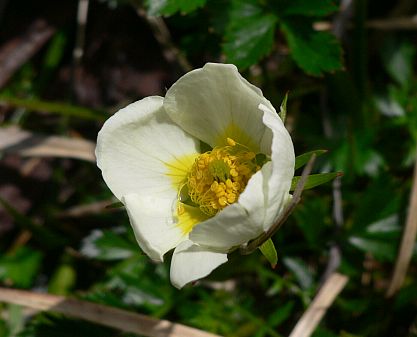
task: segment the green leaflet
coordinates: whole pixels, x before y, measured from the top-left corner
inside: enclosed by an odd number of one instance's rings
[[[161,15],[169,16],[177,12],[181,12],[181,14],[187,14],[195,10],[200,7],[204,6],[207,0],[157,0],[159,1],[151,0],[147,0],[146,2],[148,10],[148,14],[152,16],[156,16]]]
[[[279,115],[284,124],[285,123],[287,111],[287,104],[288,96],[288,92],[287,92],[281,104],[280,109]]]
[[[275,268],[276,265],[278,260],[277,253],[273,242],[272,239],[268,239],[267,241],[262,244],[259,248],[262,253],[267,259],[271,265],[272,268]]]
[[[307,181],[304,187],[304,190],[313,188],[320,185],[330,181],[339,176],[344,175],[340,172],[330,172],[332,173],[313,174],[308,176]],[[300,178],[300,176],[294,176],[292,182],[291,186],[290,191],[294,191],[298,182]]]
[[[305,165],[309,160],[313,154],[316,154],[317,157],[325,153],[327,153],[327,150],[315,150],[313,151],[307,152],[296,157],[295,160],[295,170]]]
[[[223,51],[227,57],[227,61],[233,63],[240,68],[246,68],[255,63],[270,52],[274,44],[274,34],[275,28],[278,18],[272,13],[267,13],[260,5],[257,1],[248,0],[242,1],[234,1],[233,3],[225,33],[225,42],[223,46]]]
[[[304,20],[299,20],[290,18],[291,20],[284,19],[281,23],[281,27],[286,37],[293,58],[299,67],[303,69],[307,73],[315,76],[319,76],[326,72],[338,70],[342,68],[342,54],[339,42],[330,32],[320,32],[314,31],[311,27],[311,23]]]

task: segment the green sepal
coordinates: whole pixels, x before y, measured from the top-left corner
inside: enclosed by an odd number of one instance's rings
[[[326,173],[309,175],[303,189],[304,190],[310,189],[320,185],[328,182],[339,176],[341,176],[344,174],[341,172],[333,172],[329,173]],[[300,178],[300,176],[294,176],[292,180],[290,191],[294,191]]]
[[[285,123],[287,111],[287,107],[288,93],[289,93],[288,90],[281,104],[280,109],[279,115],[284,124]]]
[[[263,255],[264,255],[271,265],[272,268],[275,268],[277,264],[278,260],[277,253],[273,242],[272,239],[268,239],[267,241],[262,244],[259,248]]]
[[[313,151],[307,152],[296,157],[295,160],[295,167],[294,169],[296,170],[301,167],[305,165],[309,160],[314,153],[316,156],[317,157],[323,154],[329,152],[326,150],[315,150]]]

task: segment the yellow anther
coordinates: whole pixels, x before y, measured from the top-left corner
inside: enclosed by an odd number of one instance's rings
[[[227,138],[227,145],[223,147],[217,147],[212,150],[202,154],[195,160],[187,179],[188,194],[192,202],[200,207],[201,211],[210,216],[214,216],[219,211],[238,200],[239,195],[245,188],[251,176],[259,169],[254,161],[255,153],[251,152],[245,147],[237,144],[233,139]],[[178,214],[184,211],[179,204],[178,209]]]
[[[236,144],[236,143],[233,139],[229,138],[227,138],[227,141],[228,145],[233,146],[237,145]]]
[[[217,181],[214,181],[211,186],[211,188],[210,186],[211,191],[215,192],[217,191],[219,186]]]
[[[216,197],[220,198],[221,197],[225,195],[226,194],[224,190],[220,190],[216,192]]]
[[[223,207],[227,205],[227,201],[226,197],[222,196],[224,197],[219,198],[218,202],[220,206],[224,206]]]
[[[227,199],[228,203],[234,203],[236,200],[236,195],[234,193],[230,193],[227,195]]]

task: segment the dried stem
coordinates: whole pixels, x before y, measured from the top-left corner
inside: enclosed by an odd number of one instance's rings
[[[136,8],[137,14],[141,17],[146,20],[153,33],[155,38],[162,47],[164,58],[171,64],[177,64],[184,73],[191,71],[193,68],[187,59],[175,45],[172,41],[171,35],[167,26],[162,18],[154,16],[149,16],[144,9],[139,6],[134,4]]]
[[[348,277],[334,272],[327,280],[303,315],[294,328],[289,337],[307,337],[311,336],[325,314],[327,310],[332,304],[337,296],[343,289],[348,281]]]
[[[59,157],[79,159],[88,161],[95,162],[95,156],[94,152],[95,144],[89,140],[55,136],[44,136],[28,132],[15,127],[8,127],[6,128],[0,128],[0,150],[6,153],[17,153],[20,155],[30,157]]]
[[[43,311],[51,311],[61,313],[74,318],[86,320],[98,324],[103,325],[129,333],[133,333],[149,337],[220,337],[220,336],[209,333],[193,328],[181,324],[177,324],[166,320],[162,320],[116,308],[84,301],[47,294],[43,294],[19,290],[0,288],[0,301],[7,303],[15,304]]]
[[[417,233],[417,159],[416,157],[411,195],[407,218],[399,252],[396,262],[395,267],[391,281],[386,294],[387,297],[391,297],[399,290],[403,283],[409,266],[413,251]]]
[[[369,20],[365,22],[365,27],[369,29],[382,30],[417,30],[417,15],[412,17],[405,17],[385,19],[379,19]],[[334,24],[328,21],[322,21],[313,23],[313,28],[318,31],[335,30]],[[347,28],[352,28],[352,24],[350,21],[346,23]]]

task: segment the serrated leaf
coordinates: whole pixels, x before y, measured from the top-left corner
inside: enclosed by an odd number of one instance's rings
[[[307,152],[296,157],[295,160],[295,167],[294,169],[296,170],[301,167],[305,165],[309,160],[313,154],[316,154],[317,157],[323,154],[329,152],[326,150],[316,150],[308,152]]]
[[[339,176],[344,175],[340,172],[330,172],[332,173],[313,174],[308,176],[307,181],[305,185],[303,190],[307,190],[328,182]],[[291,186],[290,191],[294,191],[299,180],[300,180],[300,176],[294,176],[292,182]]]
[[[336,11],[338,8],[332,0],[287,0],[280,3],[281,11],[282,15],[297,15],[318,17],[327,15]]]
[[[147,0],[148,14],[152,16],[164,15],[167,16],[174,14],[177,12],[181,12],[181,14],[187,14],[192,12],[198,8],[204,6],[207,0]]]
[[[267,259],[271,265],[272,268],[275,268],[278,260],[277,253],[273,242],[272,239],[268,239],[267,241],[262,244],[259,248],[262,253]]]
[[[315,76],[319,76],[326,72],[338,70],[342,68],[342,56],[340,44],[334,35],[328,32],[319,31],[314,31],[306,21],[288,20],[283,20],[281,27],[285,35],[290,48],[292,57],[300,68],[301,68],[307,73]]]
[[[234,2],[231,10],[229,22],[226,28],[225,38],[225,42],[223,46],[223,51],[225,54],[228,62],[233,63],[240,68],[246,68],[254,64],[270,52],[274,44],[274,34],[277,18],[274,14],[265,12],[257,1],[248,0]]]

